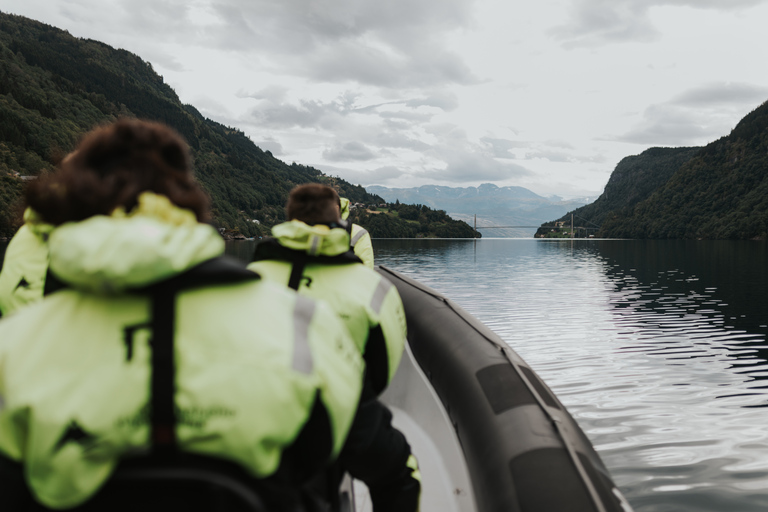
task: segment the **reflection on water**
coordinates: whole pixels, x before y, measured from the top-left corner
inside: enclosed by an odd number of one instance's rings
[[[481,240],[374,240],[377,263],[396,269],[446,294],[498,333],[546,380],[589,436],[636,511],[753,511],[768,507],[768,407],[768,349],[765,338],[768,331],[768,251],[765,243],[757,242],[485,239]]]

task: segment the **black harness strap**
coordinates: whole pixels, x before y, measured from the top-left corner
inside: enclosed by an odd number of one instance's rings
[[[268,239],[259,243],[256,247],[252,261],[273,260],[278,260],[292,262],[302,255],[307,258],[307,262],[327,264],[335,264],[362,263],[362,260],[350,250],[334,256],[322,255],[311,256],[304,251],[292,249],[283,246],[275,239]]]
[[[176,426],[177,422],[175,400],[176,391],[174,346],[176,305],[176,297],[182,290],[222,284],[229,284],[258,279],[259,275],[246,269],[241,263],[221,256],[205,262],[180,275],[147,288],[152,298],[152,341],[150,399],[151,447],[153,456],[169,457],[177,452],[176,439]]]
[[[280,245],[277,239],[269,239],[259,243],[256,247],[254,255],[254,261],[271,260],[278,260],[292,263],[291,273],[288,284],[289,287],[295,290],[299,288],[305,267],[309,263],[317,263],[327,265],[338,264],[361,263],[363,261],[350,250],[335,256],[320,255],[312,256],[303,251],[291,249]]]
[[[151,382],[151,397],[150,410],[152,450],[154,455],[168,455],[175,452],[176,442],[175,377],[174,344],[175,318],[175,302],[177,290],[170,288],[162,287],[153,293],[152,302],[152,318],[151,363],[152,367]]]
[[[304,253],[297,252],[294,258],[288,285],[292,289],[298,291],[303,273],[307,263],[309,256]]]

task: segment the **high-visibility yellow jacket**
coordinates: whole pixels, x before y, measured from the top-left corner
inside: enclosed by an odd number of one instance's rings
[[[40,300],[43,296],[48,265],[48,249],[47,238],[53,226],[41,221],[32,209],[27,209],[24,214],[25,223],[14,236],[7,247],[2,268],[0,272],[0,316],[9,314],[27,304]]]
[[[392,378],[401,358],[405,343],[406,325],[402,303],[396,288],[384,277],[363,265],[349,250],[348,233],[342,228],[329,228],[324,225],[311,226],[296,220],[275,226],[272,231],[275,238],[261,243],[256,248],[255,261],[247,267],[266,278],[290,286],[291,276],[300,294],[327,301],[341,318],[365,359],[368,377],[372,378],[375,391],[379,394]]]
[[[36,499],[51,508],[68,508],[86,501],[108,478],[120,459],[145,452],[150,442],[149,412],[152,298],[141,289],[174,278],[222,254],[224,243],[213,227],[195,222],[192,212],[176,208],[164,197],[144,193],[139,207],[129,215],[98,216],[55,228],[49,239],[51,272],[68,286],[0,321],[0,456],[23,464],[27,481]],[[250,280],[183,290],[175,297],[175,395],[177,447],[182,451],[220,457],[240,464],[255,477],[266,477],[276,472],[285,449],[298,438],[314,407],[323,406],[327,414],[326,454],[305,456],[323,458],[320,465],[340,452],[355,412],[361,388],[363,362],[348,333],[327,304],[301,296],[284,287],[254,276]],[[319,464],[309,459],[298,463]]]
[[[372,269],[374,268],[374,255],[371,237],[368,231],[359,224],[349,223],[348,228],[350,236],[350,247],[353,251],[362,261],[365,265]],[[349,200],[346,198],[340,198],[341,206],[341,219],[346,220],[349,216]]]

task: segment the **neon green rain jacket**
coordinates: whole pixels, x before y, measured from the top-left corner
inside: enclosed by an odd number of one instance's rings
[[[0,316],[9,314],[25,305],[42,299],[44,291],[46,274],[48,267],[48,249],[47,238],[53,227],[41,221],[34,211],[28,208],[24,214],[25,223],[16,233],[7,247],[2,268],[0,272]]]
[[[275,226],[272,232],[276,239],[260,243],[256,250],[255,262],[250,264],[248,268],[257,272],[265,278],[287,285],[290,280],[295,261],[299,258],[306,258],[298,289],[300,294],[328,301],[347,327],[366,362],[369,377],[373,378],[374,390],[379,394],[393,377],[401,358],[405,343],[406,325],[402,302],[396,288],[383,276],[361,264],[359,260],[349,253],[349,235],[344,228],[329,228],[323,225],[310,226],[295,220]]]
[[[368,231],[358,224],[350,223],[350,247],[366,266],[372,269],[374,268],[374,254],[371,237]],[[340,215],[343,220],[348,219],[350,212],[348,198],[340,198],[341,206],[340,211]]]
[[[23,464],[27,482],[37,500],[52,508],[69,508],[84,502],[108,479],[119,458],[146,451],[149,441],[148,409],[150,373],[150,297],[129,291],[176,275],[223,252],[223,241],[213,227],[196,222],[191,212],[175,208],[164,197],[145,193],[136,212],[92,217],[84,221],[61,225],[50,234],[50,270],[69,287],[0,321],[0,455]],[[177,446],[184,451],[221,457],[240,464],[256,477],[266,477],[277,470],[283,450],[297,438],[318,396],[329,415],[334,456],[341,449],[358,404],[363,365],[354,343],[327,304],[301,297],[282,286],[261,279],[182,291],[176,298],[176,370]],[[127,346],[127,331],[133,332],[131,348]]]

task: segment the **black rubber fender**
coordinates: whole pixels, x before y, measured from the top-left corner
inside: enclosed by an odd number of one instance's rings
[[[407,339],[414,357],[442,402],[453,424],[464,454],[478,509],[484,512],[630,512],[631,508],[614,484],[606,468],[583,431],[548,387],[536,374],[505,342],[478,320],[444,296],[417,281],[385,267],[378,267],[378,271],[395,285],[403,301],[408,329]]]

